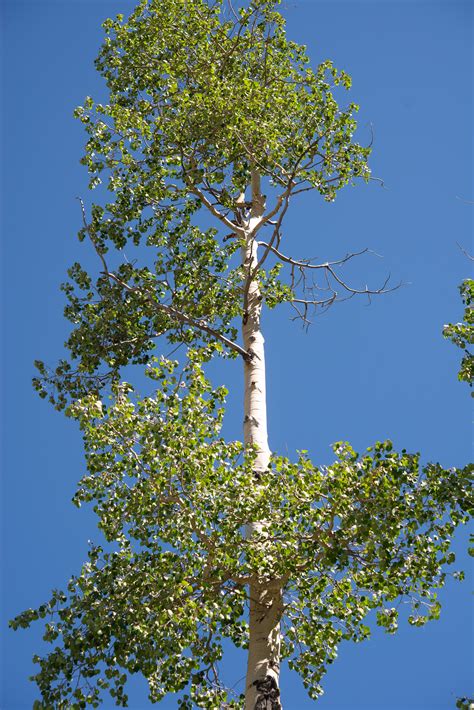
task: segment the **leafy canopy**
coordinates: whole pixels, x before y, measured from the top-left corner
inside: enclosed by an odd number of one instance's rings
[[[258,488],[254,484],[253,455],[238,442],[227,442],[220,436],[225,389],[213,390],[203,374],[200,355],[196,351],[178,377],[177,362],[162,360],[149,366],[148,375],[160,385],[152,395],[141,399],[127,382],[116,387],[107,407],[92,394],[71,405],[69,414],[79,421],[84,437],[88,469],[73,500],[78,505],[92,500],[105,538],[119,547],[113,552],[94,545],[80,574],[69,581],[68,594],[58,591],[38,610],[27,610],[11,622],[14,628],[27,626],[38,617],[48,618],[44,638],[55,646],[45,658],[36,657],[41,669],[35,677],[46,707],[96,707],[102,692],[108,690],[119,706],[128,703],[124,687],[127,675],[139,672],[148,680],[151,702],[187,688],[179,707],[240,707],[240,701],[220,685],[213,672],[222,655],[224,638],[243,648],[247,646],[246,584],[278,581],[284,590],[283,655],[300,675],[312,698],[322,693],[320,681],[329,664],[335,660],[340,640],[360,641],[371,635],[365,619],[371,610],[377,610],[377,623],[391,633],[397,629],[399,597],[411,606],[410,624],[421,625],[439,615],[440,607],[434,590],[445,582],[445,566],[455,562],[449,543],[456,525],[466,521],[473,505],[468,483],[473,468],[443,470],[439,465],[420,466],[418,455],[394,452],[390,442],[379,443],[360,456],[346,444],[335,445],[336,461],[329,467],[316,467],[302,451],[296,463],[276,455]],[[268,521],[260,546],[242,536],[243,525],[256,519]]]
[[[156,338],[163,334],[173,343],[221,345],[226,356],[238,353],[236,324],[243,313],[242,284],[243,268],[237,256],[243,233],[234,213],[246,206],[245,193],[253,166],[268,186],[268,208],[261,227],[272,228],[279,244],[281,223],[291,196],[308,189],[317,190],[326,200],[334,200],[337,190],[359,176],[368,179],[367,157],[370,151],[353,141],[355,103],[342,110],[333,95],[334,87],[350,88],[350,78],[327,61],[311,70],[304,48],[286,38],[283,17],[275,10],[279,0],[255,0],[237,13],[222,0],[152,0],[141,2],[126,22],[122,16],[104,23],[106,37],[95,65],[106,81],[110,94],[108,104],[96,104],[90,97],[76,111],[89,136],[82,162],[88,167],[91,189],[99,185],[106,204],[94,204],[79,237],[91,240],[102,262],[102,273],[95,280],[77,263],[69,271],[70,281],[62,287],[69,301],[64,314],[75,326],[66,344],[72,356],[51,372],[40,362],[36,387],[59,407],[90,390],[97,392],[114,380],[123,366],[148,362]],[[268,306],[294,299],[292,282],[283,283],[278,275],[282,264],[271,266],[261,263],[256,274]],[[138,258],[124,262],[110,247]],[[211,227],[203,228],[206,216],[214,222]]]
[[[73,501],[93,504],[107,545],[92,547],[81,573],[36,610],[27,610],[10,623],[14,628],[25,627],[38,618],[48,618],[44,639],[53,645],[35,677],[45,709],[97,706],[105,690],[121,705],[126,705],[126,676],[139,672],[147,679],[152,703],[171,692],[186,691],[179,701],[182,707],[221,708],[241,705],[219,682],[216,672],[226,638],[238,646],[247,646],[246,587],[279,584],[283,590],[283,655],[301,676],[312,698],[322,693],[320,682],[342,639],[362,640],[368,636],[367,614],[376,609],[378,623],[391,633],[397,628],[397,598],[412,605],[410,623],[418,625],[440,614],[435,592],[445,581],[444,567],[455,560],[449,549],[453,529],[473,512],[468,479],[472,468],[443,470],[439,465],[421,466],[417,455],[393,452],[390,442],[379,443],[360,456],[345,443],[335,446],[336,462],[319,468],[302,451],[296,461],[274,455],[268,471],[255,486],[254,451],[220,436],[225,390],[212,388],[203,374],[203,364],[216,353],[247,355],[238,344],[236,325],[244,314],[243,280],[258,279],[267,306],[296,301],[294,278],[285,283],[266,256],[279,253],[282,221],[293,195],[312,189],[331,201],[341,187],[369,173],[366,161],[370,150],[353,141],[355,104],[340,109],[334,96],[338,86],[348,90],[351,80],[327,61],[311,70],[303,47],[287,40],[277,0],[254,0],[237,12],[221,0],[151,0],[141,2],[129,19],[106,20],[104,42],[96,64],[110,91],[108,104],[95,104],[91,97],[75,112],[89,133],[83,162],[90,172],[90,185],[104,200],[93,205],[79,236],[92,242],[102,271],[95,279],[79,263],[72,266],[63,289],[68,301],[65,312],[73,327],[66,345],[70,354],[52,371],[39,361],[38,392],[79,422],[84,436],[87,470]],[[255,273],[246,275],[238,257],[244,236],[242,216],[252,207],[245,192],[252,171],[258,171],[268,193],[260,227],[271,232]],[[171,360],[156,360],[153,351],[160,336],[188,348],[188,359],[183,371]],[[154,389],[144,397],[120,378],[127,365],[146,365]],[[243,526],[256,519],[265,521],[263,538],[250,544],[242,535]],[[291,267],[321,269],[334,278],[332,266],[294,262]]]

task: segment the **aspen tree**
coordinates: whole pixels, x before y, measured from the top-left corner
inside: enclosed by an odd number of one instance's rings
[[[343,277],[343,267],[356,253],[320,263],[292,256],[291,235],[284,234],[284,218],[300,193],[309,191],[330,202],[344,186],[371,178],[367,162],[370,150],[354,141],[356,104],[340,106],[335,98],[350,89],[351,78],[328,60],[311,69],[304,47],[288,40],[277,0],[251,0],[239,9],[226,0],[143,0],[127,20],[121,16],[104,22],[105,38],[95,65],[109,88],[108,104],[95,103],[90,97],[75,112],[89,134],[83,161],[101,198],[90,207],[81,199],[83,225],[79,237],[97,254],[97,275],[74,263],[62,288],[69,300],[64,313],[73,325],[67,344],[70,355],[51,370],[40,360],[35,385],[41,395],[79,422],[84,438],[87,469],[73,501],[78,505],[92,501],[107,545],[93,546],[80,573],[38,609],[25,611],[10,623],[15,629],[47,616],[45,639],[54,645],[50,654],[35,659],[40,667],[35,678],[42,696],[36,707],[96,707],[108,692],[118,706],[128,704],[125,687],[128,674],[141,673],[148,682],[150,703],[177,692],[179,708],[281,709],[279,675],[284,658],[299,675],[314,700],[322,693],[321,681],[342,640],[361,641],[370,635],[365,619],[371,611],[388,633],[397,630],[397,598],[404,597],[413,605],[409,622],[418,626],[440,614],[436,594],[454,557],[448,550],[455,526],[466,521],[472,504],[468,482],[471,468],[443,470],[439,465],[420,466],[418,454],[395,453],[390,442],[378,443],[360,455],[344,442],[334,445],[335,461],[330,467],[315,466],[302,451],[294,462],[269,451],[262,310],[288,303],[305,324],[312,310],[324,310],[341,298],[384,293],[389,287],[357,289]],[[226,442],[220,435],[226,390],[212,387],[205,376],[206,361],[216,358],[241,360],[244,374],[243,441]],[[223,686],[217,671],[226,638],[248,650],[247,676],[241,697]],[[159,356],[163,343],[186,347],[181,361]],[[129,380],[144,369],[150,383],[145,395]],[[122,259],[125,246],[134,259]]]

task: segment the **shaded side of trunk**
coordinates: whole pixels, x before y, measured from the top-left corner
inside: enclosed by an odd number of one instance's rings
[[[280,623],[282,607],[281,587],[273,583],[256,583],[249,586],[249,617],[250,633],[245,698],[245,710],[280,710],[279,689]],[[244,362],[244,442],[246,446],[255,445],[257,453],[254,469],[256,487],[260,477],[265,475],[270,459],[270,450],[268,445],[264,340],[260,325],[262,299],[257,279],[253,278],[248,282],[246,305],[243,321],[243,337],[244,347],[251,357]],[[247,282],[258,264],[256,241],[253,232],[264,211],[264,199],[260,191],[260,181],[258,173],[254,172],[252,176],[252,206],[242,258]],[[264,531],[265,521],[253,521],[248,524],[246,534],[249,539],[254,535]]]

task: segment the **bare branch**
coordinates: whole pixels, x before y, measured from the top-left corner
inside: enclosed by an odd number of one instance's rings
[[[353,294],[368,295],[376,295],[391,292],[398,289],[402,285],[401,283],[396,286],[387,289],[386,287],[389,282],[390,278],[390,274],[385,280],[383,284],[380,288],[376,289],[369,289],[367,285],[364,289],[355,289],[351,287],[338,276],[332,268],[333,267],[328,266],[327,269],[334,279],[347,291]]]
[[[317,189],[316,186],[312,185],[310,185],[310,186],[298,189],[293,192],[293,195],[295,195],[310,191]]]
[[[387,288],[390,278],[390,274],[385,280],[381,287],[374,289],[367,287],[359,289],[352,286],[338,274],[335,268],[344,264],[354,258],[367,253],[372,253],[379,257],[380,255],[367,248],[357,252],[348,253],[340,259],[313,265],[310,260],[297,260],[282,253],[272,242],[273,238],[269,243],[260,241],[257,244],[265,249],[265,257],[270,251],[282,262],[290,266],[291,277],[290,288],[293,293],[301,289],[305,297],[293,298],[289,301],[296,314],[294,320],[300,318],[307,329],[311,322],[308,318],[309,307],[318,308],[323,311],[327,310],[333,303],[348,300],[356,295],[366,295],[370,303],[372,295],[384,294],[398,289],[402,284]],[[309,273],[320,270],[325,274],[326,287],[314,281],[308,285]],[[341,287],[347,295],[340,298],[333,281]],[[325,291],[330,293],[325,297],[321,298],[318,294]]]
[[[236,225],[223,214],[211,203],[203,192],[194,184],[185,178],[191,192],[196,195],[207,209],[220,221],[235,233],[242,236],[246,233],[240,226]]]
[[[325,262],[321,264],[311,264],[310,260],[298,261],[281,253],[281,252],[271,245],[264,242],[258,242],[258,245],[267,248],[276,255],[279,259],[292,265],[306,269],[326,269],[330,267],[342,264],[357,256],[367,253],[372,253],[377,256],[381,256],[371,250],[366,248],[358,252],[349,253],[344,257],[338,260],[330,262]]]
[[[233,15],[236,21],[239,23],[241,22],[241,18],[237,15],[233,6],[231,0],[227,0],[227,4]]]
[[[369,179],[371,181],[375,181],[379,183],[381,187],[387,189],[385,185],[385,183],[383,179],[376,177],[374,177],[370,176]]]
[[[466,249],[461,246],[457,241],[456,243],[459,248],[463,253],[469,260],[474,261],[474,256],[468,253]]]

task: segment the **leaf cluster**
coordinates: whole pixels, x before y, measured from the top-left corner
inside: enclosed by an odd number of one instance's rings
[[[241,230],[251,206],[245,199],[252,169],[257,171],[272,193],[276,206],[267,213],[276,219],[273,238],[279,243],[281,223],[291,196],[307,189],[316,190],[327,200],[333,200],[339,188],[360,177],[368,179],[367,157],[370,151],[353,140],[355,103],[341,109],[336,100],[336,91],[350,89],[351,79],[327,60],[312,70],[304,47],[287,39],[277,0],[253,0],[237,11],[222,0],[143,0],[127,20],[121,16],[104,22],[105,38],[95,65],[108,84],[109,98],[106,104],[97,103],[90,97],[74,112],[89,135],[82,161],[89,171],[91,189],[104,183],[103,202],[92,205],[88,220],[83,206],[83,225],[78,238],[91,241],[103,269],[95,279],[78,264],[72,266],[63,288],[67,301],[65,316],[74,326],[65,346],[71,354],[50,371],[41,361],[34,387],[60,409],[88,392],[98,393],[118,379],[123,366],[148,362],[158,336],[177,344],[212,346],[228,355],[235,355],[236,319],[243,316],[243,282],[246,276],[259,279],[263,297],[270,308],[294,298],[293,287],[278,277],[279,267],[260,263],[256,274],[246,275],[235,255],[242,246]],[[203,213],[214,218],[215,227],[205,228]]]
[[[417,626],[439,615],[440,607],[434,590],[444,584],[447,567],[455,561],[449,545],[455,528],[472,514],[472,468],[443,470],[439,465],[420,466],[418,455],[394,452],[390,442],[379,443],[360,456],[347,444],[335,444],[336,461],[328,467],[316,467],[302,451],[296,461],[274,455],[265,476],[255,481],[252,450],[244,452],[241,442],[227,442],[220,436],[225,389],[213,390],[202,371],[202,356],[195,350],[185,370],[178,373],[176,361],[150,362],[149,376],[160,384],[155,394],[141,399],[127,382],[115,386],[111,401],[106,405],[91,393],[70,406],[69,414],[81,424],[86,449],[87,471],[74,498],[76,505],[92,502],[106,540],[119,546],[114,552],[95,546],[78,576],[71,579],[67,595],[56,591],[49,603],[25,612],[11,622],[14,628],[28,626],[34,619],[49,617],[44,639],[56,645],[48,656],[36,659],[41,669],[35,677],[47,708],[96,706],[104,689],[110,692],[118,705],[127,705],[124,683],[128,674],[141,673],[148,680],[151,703],[159,700],[167,693],[187,690],[189,707],[218,708],[240,703],[219,684],[217,670],[225,637],[238,646],[247,646],[246,585],[278,582],[283,587],[283,655],[301,676],[312,698],[322,693],[320,681],[342,640],[360,641],[370,636],[365,617],[375,609],[378,624],[392,634],[396,629],[400,601],[412,608],[408,621]],[[251,521],[265,521],[259,540],[244,538],[241,530]]]
[[[445,325],[443,331],[444,336],[464,351],[464,355],[462,359],[458,377],[460,381],[468,382],[471,388],[474,381],[474,356],[469,347],[474,344],[474,279],[467,279],[462,282],[459,288],[462,300],[465,306],[463,322]]]

